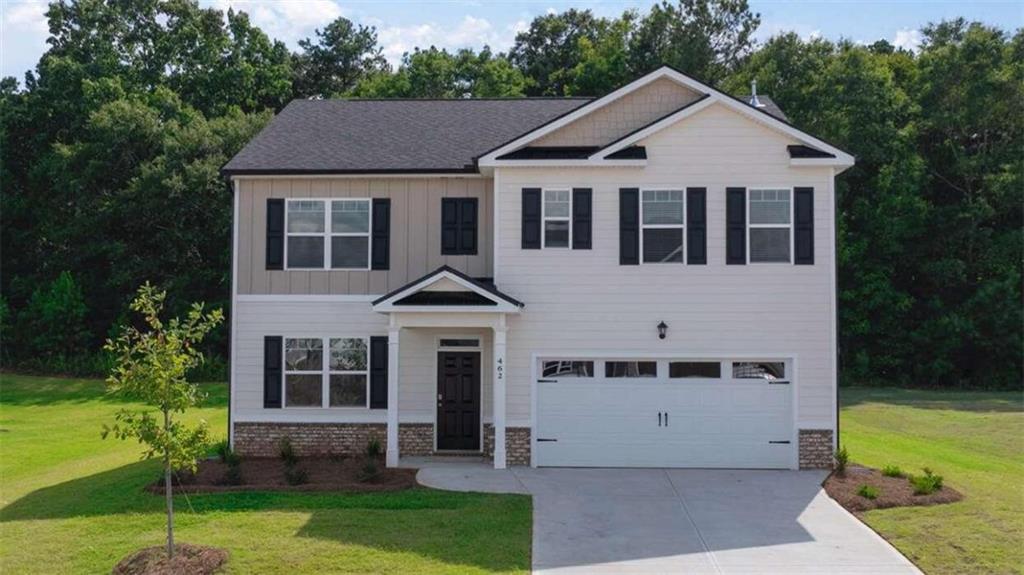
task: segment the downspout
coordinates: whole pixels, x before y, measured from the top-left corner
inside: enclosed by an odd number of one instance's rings
[[[238,234],[240,202],[238,180],[231,178],[228,185],[232,191],[233,205],[231,256],[232,273],[231,278],[231,293],[229,335],[229,375],[227,431],[230,449],[234,450],[233,423],[233,400],[235,383],[236,353],[236,344],[235,340],[236,330],[238,270]]]

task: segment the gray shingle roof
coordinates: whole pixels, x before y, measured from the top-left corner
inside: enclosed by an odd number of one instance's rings
[[[445,99],[294,100],[278,113],[268,125],[221,169],[224,175],[300,173],[404,173],[474,172],[476,158],[589,102],[592,98],[521,98],[517,99]],[[769,97],[759,96],[765,112],[782,120],[787,118]],[[741,101],[748,102],[749,97],[740,96]]]
[[[265,173],[452,172],[471,171],[476,157],[590,101],[585,98],[524,98],[513,99],[413,100],[296,100],[287,105],[265,128],[221,169],[224,174]]]

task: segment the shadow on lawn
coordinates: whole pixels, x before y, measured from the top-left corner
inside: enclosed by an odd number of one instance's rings
[[[109,404],[132,403],[127,399],[107,394],[104,381],[96,379],[75,379],[11,374],[3,372],[0,376],[2,387],[0,394],[0,404],[7,406],[44,406],[48,407],[66,404],[104,403]],[[201,388],[209,395],[201,407],[211,408],[227,408],[227,386],[221,383],[200,383]]]
[[[1018,392],[1004,392],[906,389],[896,388],[842,387],[840,391],[840,403],[843,408],[869,403],[898,405],[924,409],[982,412],[1024,412],[1024,397]]]
[[[333,541],[387,551],[412,553],[454,565],[473,565],[488,570],[529,570],[530,521],[528,497],[449,492],[423,488],[384,493],[278,492],[247,492],[175,496],[175,507],[179,516],[219,513],[271,511],[308,511],[308,522],[298,531],[297,536]],[[57,519],[139,513],[163,514],[163,497],[146,492],[142,488],[160,476],[157,461],[141,461],[132,464],[36,490],[0,509],[0,523],[23,520]],[[506,538],[486,534],[509,535],[507,528],[516,525],[524,531],[519,538]],[[524,513],[524,520],[517,523],[506,521],[510,513]],[[509,541],[517,541],[522,549]]]

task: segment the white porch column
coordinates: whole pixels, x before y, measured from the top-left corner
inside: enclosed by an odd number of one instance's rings
[[[494,328],[493,353],[493,402],[494,450],[493,457],[495,469],[506,469],[506,344],[507,328],[504,315],[502,313],[498,324]]]
[[[399,342],[400,328],[393,325],[389,328],[388,339],[388,371],[387,394],[387,435],[386,466],[390,468],[397,467],[399,460],[399,424],[398,413],[399,395],[398,391],[399,373]]]

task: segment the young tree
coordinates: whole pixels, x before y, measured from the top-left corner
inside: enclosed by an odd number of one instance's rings
[[[205,420],[194,426],[186,425],[173,417],[199,404],[206,395],[186,378],[190,370],[204,361],[199,345],[207,334],[223,321],[223,312],[219,309],[206,312],[202,303],[193,304],[185,319],[174,318],[166,322],[160,319],[166,294],[147,283],[140,288],[129,308],[144,316],[145,327],[140,329],[130,325],[122,327],[122,334],[115,340],[108,340],[104,348],[116,356],[116,364],[107,380],[108,392],[139,401],[159,412],[160,418],[154,417],[154,410],[127,408],[119,410],[115,415],[116,424],[112,427],[104,425],[103,438],[111,434],[120,439],[135,439],[147,446],[144,459],[159,457],[163,462],[167,515],[167,558],[173,557],[174,549],[173,526],[172,471],[179,469],[195,470],[197,459],[202,456],[209,442],[208,430]]]

